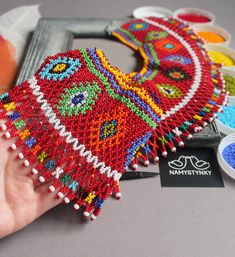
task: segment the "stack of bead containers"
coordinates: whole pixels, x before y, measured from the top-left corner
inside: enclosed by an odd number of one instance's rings
[[[222,75],[226,88],[229,93],[228,102],[227,106],[222,107],[223,111],[224,112],[218,113],[218,119],[216,119],[216,123],[218,128],[222,134],[227,135],[235,132],[235,68],[235,51],[228,47],[232,37],[230,33],[224,29],[220,27],[214,25],[215,21],[215,17],[212,13],[205,10],[198,9],[194,8],[180,8],[174,12],[174,17],[190,25],[195,32],[205,43],[205,46],[209,55],[213,62],[221,65],[221,69]]]
[[[213,62],[222,65],[221,69],[221,75],[225,85],[226,90],[229,92],[228,103],[222,107],[222,112],[217,114],[216,124],[221,133],[225,136],[220,143],[218,148],[217,155],[218,161],[221,168],[226,174],[235,179],[235,51],[228,47],[231,39],[231,34],[223,28],[214,25],[215,20],[215,16],[211,13],[203,10],[191,8],[182,8],[175,11],[174,17],[189,24],[198,36],[205,42],[205,46],[209,55]]]
[[[214,25],[215,21],[215,16],[210,12],[204,10],[193,8],[182,8],[175,11],[173,16],[178,19],[190,25],[195,32],[205,43],[209,54],[212,60],[216,63],[221,63],[225,67],[235,68],[235,51],[228,47],[231,39],[231,35],[229,32],[222,28]]]

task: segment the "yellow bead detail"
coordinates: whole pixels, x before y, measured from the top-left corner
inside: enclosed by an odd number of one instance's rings
[[[140,50],[140,53],[144,60],[144,63],[143,68],[140,73],[142,75],[143,75],[148,71],[149,63],[149,58],[146,54],[143,48],[138,49]]]
[[[119,85],[125,90],[130,90],[134,92],[153,109],[156,114],[160,116],[164,113],[163,112],[154,102],[149,94],[143,87],[135,86],[134,87],[132,83],[128,83],[127,79],[125,75],[120,73],[118,70],[110,66],[106,59],[105,58],[101,50],[98,49],[97,51],[98,55],[102,61],[103,65],[109,70],[113,73],[117,81],[119,81]],[[143,69],[143,73],[147,71]],[[146,56],[146,61],[148,60]],[[128,82],[131,82],[131,80],[129,79],[130,81]],[[145,68],[147,66],[146,64]]]
[[[141,29],[143,26],[143,24],[136,24],[135,27],[137,29]]]
[[[194,119],[199,120],[203,119],[202,118],[202,117],[198,115],[194,115]]]
[[[108,125],[104,127],[104,129],[103,133],[105,137],[106,137],[113,133],[113,132],[115,128],[114,124],[111,123],[109,124]]]
[[[139,49],[138,48],[138,47],[133,44],[129,41],[122,37],[122,36],[115,32],[112,32],[113,35],[117,38],[123,43],[129,46],[135,50]]]
[[[92,203],[93,199],[96,197],[95,193],[89,193],[87,197],[85,198],[85,202],[89,203],[88,204]]]
[[[218,84],[218,80],[212,78],[212,80],[214,84]]]
[[[191,38],[196,40],[198,38],[194,35],[192,35]]]
[[[42,151],[38,157],[38,159],[40,162],[44,162],[44,161],[47,157],[47,153],[44,151]]]
[[[57,73],[62,72],[66,69],[66,64],[62,63],[59,63],[61,64],[57,64],[53,69],[53,72]]]
[[[10,102],[12,103],[5,104],[4,107],[6,111],[10,111],[15,110],[15,106],[14,102]]]
[[[159,141],[164,145],[168,143],[168,142],[164,136],[160,137],[159,136]]]

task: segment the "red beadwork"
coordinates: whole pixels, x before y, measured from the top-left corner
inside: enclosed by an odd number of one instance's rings
[[[46,182],[52,179],[50,190],[59,192],[59,197],[67,197],[66,202],[75,200],[75,210],[86,204],[84,215],[91,215],[92,220],[97,217],[104,202],[112,193],[118,199],[120,195],[118,180],[129,164],[137,165],[139,158],[146,166],[150,155],[158,162],[158,154],[167,155],[167,150],[175,151],[175,146],[183,146],[182,137],[191,138],[191,133],[198,131],[209,121],[221,104],[225,102],[225,94],[222,90],[223,84],[216,66],[212,64],[207,54],[203,48],[203,43],[187,26],[176,20],[172,19],[164,20],[151,17],[148,21],[134,20],[123,25],[120,29],[115,31],[114,35],[140,53],[144,59],[144,66],[140,73],[130,74],[124,74],[109,64],[102,51],[95,49],[81,49],[55,55],[46,59],[33,78],[12,89],[0,102],[0,118],[5,119],[6,123],[1,126],[10,136],[15,138],[14,149],[20,148],[19,158],[24,159],[25,166],[33,165],[33,174],[38,173],[40,181]],[[198,86],[194,92],[192,88],[196,82]],[[199,67],[203,75],[198,74]]]
[[[202,40],[186,25],[177,20],[170,18],[165,20],[156,18],[132,20],[124,24],[113,32],[113,36],[136,51],[138,51],[144,60],[144,65],[139,74],[128,74],[142,86],[150,85],[151,90],[156,102],[163,111],[163,115],[160,124],[156,129],[156,133],[153,134],[148,143],[150,150],[146,152],[154,157],[159,150],[165,157],[167,149],[171,151],[175,151],[174,143],[178,146],[184,146],[181,137],[192,138],[191,133],[200,131],[205,124],[212,121],[211,116],[218,110],[219,106],[225,103],[225,92],[223,92],[223,83],[216,65],[213,64],[204,48]],[[131,162],[135,165],[140,157],[136,154],[136,159]],[[146,151],[146,144],[141,152]],[[196,83],[199,85],[194,89]],[[138,24],[138,26],[133,25]]]
[[[76,199],[77,203],[76,207],[86,203],[85,213],[94,211],[98,216],[98,210],[106,199],[112,194],[118,198],[120,194],[117,182],[124,171],[128,161],[127,156],[136,140],[146,134],[155,131],[145,121],[143,117],[149,119],[149,114],[144,112],[132,99],[125,95],[125,99],[115,91],[114,82],[125,92],[136,92],[137,85],[133,80],[130,84],[129,77],[109,65],[102,52],[98,50],[83,49],[48,57],[31,80],[25,82],[11,90],[8,97],[3,98],[0,104],[1,113],[4,118],[8,118],[5,124],[7,130],[16,140],[14,148],[21,148],[20,158],[24,160],[25,166],[34,165],[33,174],[38,174],[39,180],[43,183],[51,180],[50,191],[57,191],[59,197],[67,197],[66,202]],[[147,89],[138,96],[149,101],[150,93]],[[110,75],[98,69],[98,62],[105,64],[102,69],[107,69]],[[156,116],[160,115],[160,110],[156,105],[158,112],[149,107]],[[12,112],[18,112],[14,119],[10,119]],[[145,138],[143,144],[149,139]],[[155,127],[157,122],[152,122]],[[120,77],[120,81],[115,78]]]

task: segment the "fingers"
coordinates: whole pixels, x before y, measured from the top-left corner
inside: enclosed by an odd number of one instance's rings
[[[52,208],[56,206],[64,200],[56,196],[58,192],[48,193],[48,189],[51,181],[49,180],[45,183],[41,183],[39,180],[39,174],[36,175],[32,173],[32,170],[37,164],[25,165],[24,160],[26,159],[20,158],[19,154],[22,150],[22,146],[16,149],[11,149],[11,145],[16,143],[16,138],[7,138],[5,134],[6,131],[2,131],[0,128],[0,157],[1,155],[0,168],[1,174],[6,178],[10,178],[11,181],[13,178],[20,183],[24,183],[23,186],[26,186],[34,200],[36,204],[37,208],[36,217],[38,217]],[[3,123],[1,119],[0,124]]]
[[[25,159],[20,160],[19,154],[21,151],[21,147],[20,147],[15,150],[11,150],[11,145],[15,143],[15,138],[5,139],[3,134],[1,138],[0,136],[0,143],[1,147],[0,148],[1,162],[2,170],[4,170],[4,172],[7,172],[9,176],[26,177],[28,177],[32,182],[32,186],[34,190],[35,190],[40,187],[45,188],[44,183],[42,183],[39,179],[41,171],[37,174],[35,174],[31,171],[35,168],[36,164],[32,164],[26,167],[24,163]],[[49,187],[49,183],[54,179],[52,178],[46,181],[48,187]]]
[[[23,177],[27,177],[31,179],[33,187],[36,187],[41,184],[38,180],[38,176],[33,174],[32,171],[35,165],[25,166],[24,161],[19,158],[19,153],[21,152],[21,148],[19,148],[15,150],[11,149],[11,145],[15,143],[15,139],[13,138],[7,139],[7,140],[3,138],[5,136],[1,134],[0,137],[0,145],[1,145],[0,149],[1,163],[2,169],[3,171],[8,173],[8,175],[12,176]]]
[[[40,203],[40,210],[41,214],[46,212],[56,206],[62,203],[63,199],[59,198],[57,195],[59,189],[54,192],[53,193],[48,191],[49,185],[50,187],[50,182],[48,182],[42,184],[35,189],[35,193],[37,194],[38,199]]]

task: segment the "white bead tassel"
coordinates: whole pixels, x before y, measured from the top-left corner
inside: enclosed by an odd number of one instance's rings
[[[7,130],[7,128],[5,124],[1,124],[1,127],[3,131]]]

